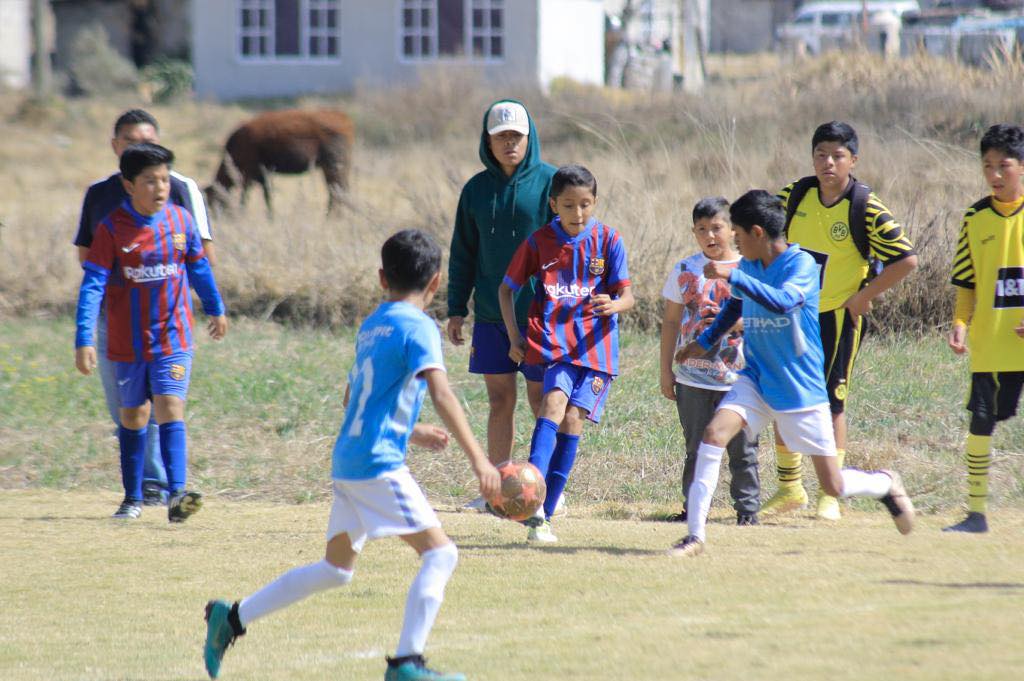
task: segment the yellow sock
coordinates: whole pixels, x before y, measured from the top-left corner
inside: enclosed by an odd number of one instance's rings
[[[802,481],[802,455],[798,452],[792,452],[784,444],[777,442],[776,447],[777,471],[779,484],[779,488],[800,486]]]
[[[988,486],[988,473],[991,462],[991,436],[968,434],[966,446],[966,458],[968,473],[968,501],[969,511],[984,514],[987,510]]]

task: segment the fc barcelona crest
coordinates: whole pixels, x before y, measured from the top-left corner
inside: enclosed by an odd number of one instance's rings
[[[598,276],[604,273],[605,269],[605,258],[594,257],[589,260],[589,270],[591,274]]]
[[[169,368],[169,376],[174,380],[180,381],[184,378],[185,374],[185,366],[178,364],[171,364]]]
[[[592,391],[595,395],[599,395],[602,391],[604,387],[604,379],[596,375],[593,379],[591,386]]]
[[[180,251],[184,251],[186,247],[186,235],[183,233],[174,233],[172,239],[173,237],[173,245],[176,250]]]

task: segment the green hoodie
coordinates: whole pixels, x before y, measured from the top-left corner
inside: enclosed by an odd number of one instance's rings
[[[485,168],[466,183],[461,192],[451,243],[447,300],[449,316],[466,316],[468,299],[473,295],[475,316],[478,321],[502,323],[497,293],[513,254],[525,238],[554,218],[549,206],[550,181],[557,169],[540,158],[540,142],[531,116],[529,120],[529,139],[526,154],[511,177],[507,177],[490,151],[485,111],[479,145],[479,156]],[[532,283],[520,290],[516,298],[516,312],[519,323],[524,324],[534,289]]]

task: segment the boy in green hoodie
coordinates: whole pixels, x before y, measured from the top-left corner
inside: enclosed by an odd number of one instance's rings
[[[497,292],[513,254],[526,238],[553,218],[548,200],[549,184],[557,168],[542,161],[540,144],[533,121],[523,104],[514,100],[499,100],[489,107],[483,118],[478,154],[485,168],[466,183],[461,192],[451,244],[449,267],[447,336],[454,345],[464,344],[463,328],[471,295],[475,304],[469,372],[484,375],[490,407],[487,428],[487,453],[491,463],[498,464],[510,459],[514,428],[514,413],[517,400],[516,371],[523,373],[531,408],[536,415],[542,396],[543,368],[515,364],[509,357],[510,344],[502,319]],[[526,316],[533,293],[533,283],[520,289],[515,299],[517,320],[525,336]],[[483,509],[483,499],[470,503],[471,507]]]

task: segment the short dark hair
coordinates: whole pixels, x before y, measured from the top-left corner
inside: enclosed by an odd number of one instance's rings
[[[560,167],[553,176],[549,193],[551,198],[557,198],[566,187],[587,187],[596,198],[597,195],[597,181],[593,174],[584,166],[576,164],[571,164]]]
[[[1008,124],[997,124],[988,128],[982,137],[980,143],[980,150],[982,157],[990,150],[994,149],[1007,157],[1020,161],[1024,161],[1024,127]]]
[[[158,144],[142,143],[130,146],[122,154],[120,160],[120,170],[122,177],[130,182],[134,181],[146,168],[154,166],[165,165],[170,169],[173,165],[174,155],[172,151]]]
[[[117,137],[122,128],[126,126],[133,125],[148,124],[158,131],[159,127],[156,118],[148,112],[142,109],[131,109],[121,114],[116,121],[114,125],[114,137]]]
[[[720,196],[714,197],[705,197],[700,199],[694,207],[692,213],[692,219],[695,224],[698,220],[706,218],[713,218],[719,215],[729,215],[729,204],[728,200]]]
[[[425,233],[416,229],[405,229],[394,234],[386,240],[381,250],[382,269],[389,288],[400,293],[424,290],[441,267],[442,252],[435,240]]]
[[[784,236],[785,224],[785,212],[778,196],[765,190],[755,189],[745,193],[732,204],[729,210],[731,222],[749,233],[755,224],[761,226],[772,241]]]
[[[821,142],[836,142],[845,147],[854,155],[858,154],[859,142],[857,134],[853,127],[844,122],[836,121],[830,121],[817,127],[812,137],[812,152]]]

